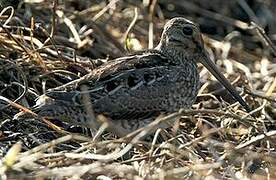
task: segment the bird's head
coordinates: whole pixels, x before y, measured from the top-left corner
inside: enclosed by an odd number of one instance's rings
[[[174,56],[172,57],[178,56],[181,58],[196,60],[197,59],[196,57],[202,54],[203,50],[204,50],[204,46],[201,34],[198,26],[194,23],[193,22],[181,17],[177,17],[170,20],[165,24],[161,39],[159,45],[156,47],[158,48],[164,52],[169,56]]]

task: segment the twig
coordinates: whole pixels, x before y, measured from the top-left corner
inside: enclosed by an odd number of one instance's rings
[[[250,18],[250,19],[256,23],[258,23],[259,25],[260,22],[258,18],[254,12],[245,0],[236,0],[239,4],[244,10]]]
[[[11,106],[21,110],[25,113],[27,113],[33,116],[34,117],[38,118],[44,122],[50,127],[56,131],[62,133],[66,132],[64,131],[60,128],[46,119],[47,118],[40,117],[35,113],[27,108],[17,103],[13,102],[5,97],[1,96],[0,95],[0,100],[1,100],[7,103],[8,104],[12,105]],[[17,114],[16,113],[15,118],[16,118],[21,115],[22,115],[22,112],[21,112]]]
[[[27,79],[23,71],[18,65],[13,62],[9,60],[5,60],[3,58],[2,61],[5,61],[13,65],[20,74],[21,77],[23,81],[23,87],[24,85],[23,91],[19,96],[19,97],[14,100],[13,103],[15,103],[21,100],[26,94],[28,90],[28,84]],[[0,107],[0,110],[4,110],[3,109],[8,107],[10,105],[6,105],[8,106]]]
[[[153,39],[154,35],[153,26],[153,17],[157,1],[158,0],[153,0],[150,5],[149,10],[149,31],[148,44],[148,48],[151,49],[153,48]]]
[[[257,24],[253,22],[251,22],[251,26],[248,27],[248,29],[255,29],[262,42],[269,47],[271,51],[274,55],[275,57],[276,55],[276,48],[273,44],[269,37],[266,34],[263,28],[262,28]]]
[[[57,7],[57,0],[53,0],[52,16],[52,20],[51,31],[49,37],[44,41],[43,45],[46,45],[49,41],[50,40],[53,38],[56,28],[56,14],[55,14]]]
[[[46,151],[48,148],[56,146],[58,144],[72,140],[87,141],[91,141],[91,139],[86,137],[74,134],[70,134],[56,139],[44,144],[42,144],[21,154],[18,158],[24,158],[26,156],[30,155],[34,153]]]
[[[0,16],[1,18],[6,11],[11,10],[11,12],[7,19],[5,21],[3,25],[4,26],[6,26],[11,20],[14,15],[14,8],[11,6],[9,6],[5,8],[0,12]]]
[[[262,92],[258,92],[260,93],[256,92],[252,91],[253,90],[250,91],[246,89],[245,88],[245,93],[246,93],[254,97],[256,97],[268,100],[268,101],[276,103],[276,97],[270,97],[262,94],[265,94]]]
[[[84,106],[85,111],[88,115],[89,119],[87,120],[90,121],[86,123],[88,123],[92,126],[88,128],[94,129],[98,129],[99,126],[96,121],[96,118],[93,107],[91,100],[90,94],[88,93],[82,93],[79,95],[83,96],[81,98],[82,103]],[[81,85],[81,88],[80,86],[81,91],[88,92],[89,89],[88,89],[87,85]]]
[[[201,141],[206,138],[212,134],[217,133],[217,132],[225,130],[225,128],[216,128],[209,130],[210,131],[204,133],[203,135],[195,139],[194,139],[191,141],[179,146],[178,149],[182,149],[197,143]]]
[[[240,144],[234,148],[237,150],[239,150],[248,146],[261,140],[269,137],[276,136],[276,130],[273,130],[268,132],[255,136],[256,137],[251,137],[251,139],[250,140],[245,142],[245,143]]]
[[[128,36],[131,30],[134,26],[137,20],[138,16],[138,8],[135,8],[134,11],[134,15],[133,19],[128,27],[126,32],[124,33],[123,37],[125,44],[125,46],[128,52],[130,52],[130,50],[128,44]]]
[[[79,35],[72,21],[68,18],[66,16],[63,11],[59,10],[57,10],[56,13],[62,20],[63,18],[64,23],[67,25],[71,32],[78,45],[78,48],[81,43],[81,40]]]
[[[107,5],[99,12],[92,18],[92,22],[93,20],[94,22],[99,18],[108,10],[113,6],[119,1],[121,0],[111,0],[108,5]]]

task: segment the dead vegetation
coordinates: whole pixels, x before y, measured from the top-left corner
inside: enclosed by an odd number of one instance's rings
[[[276,53],[274,45],[276,40],[275,2],[271,0],[261,1],[252,1],[240,0],[223,2],[216,0],[175,1],[171,0],[136,1],[132,0],[62,1],[42,1],[38,3],[31,1],[20,2],[15,8],[3,6],[0,16],[0,152],[1,161],[0,170],[1,179],[118,179],[180,179],[187,178],[200,179],[205,177],[213,179],[229,178],[244,179],[276,179],[275,129],[276,107]],[[210,56],[244,97],[253,110],[254,116],[247,114],[215,80],[205,69],[201,69],[202,88],[192,110],[183,110],[157,120],[147,127],[122,138],[118,138],[104,131],[104,124],[93,137],[90,130],[72,126],[58,120],[50,122],[33,114],[33,118],[18,120],[14,119],[15,114],[21,111],[28,111],[35,103],[35,99],[51,88],[56,88],[85,76],[94,68],[113,58],[122,56],[130,51],[150,48],[158,42],[164,21],[176,16],[183,16],[200,24]],[[157,130],[155,134],[145,140],[142,138],[157,122],[171,119],[177,120],[170,130]]]

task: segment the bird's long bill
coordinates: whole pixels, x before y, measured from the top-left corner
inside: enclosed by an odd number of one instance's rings
[[[243,99],[229,82],[219,70],[216,66],[211,60],[207,54],[207,52],[205,52],[203,57],[200,61],[212,74],[213,75],[214,75],[216,79],[220,81],[220,82],[231,94],[244,108],[247,112],[249,112],[251,111],[248,105]]]

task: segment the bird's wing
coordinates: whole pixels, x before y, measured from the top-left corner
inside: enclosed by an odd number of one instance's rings
[[[174,62],[168,62],[170,61],[157,50],[149,50],[147,51],[143,51],[136,53],[133,55],[126,56],[124,57],[111,60],[95,69],[90,73],[89,79],[85,79],[81,84],[85,84],[89,86],[90,92],[94,92],[107,86],[110,85],[106,90],[108,92],[112,82],[113,82],[119,79],[123,80],[128,74],[134,71],[138,71],[143,69],[147,69],[159,67],[166,66]],[[48,91],[45,95],[51,98],[56,100],[67,101],[72,101],[70,100],[80,93],[77,91]]]
[[[197,83],[196,68],[194,72],[191,72],[191,67],[183,67],[178,65],[160,53],[154,51],[127,57],[126,59],[117,61],[115,65],[105,66],[98,77],[97,81],[93,82],[88,86],[92,88],[86,92],[81,92],[79,98],[82,93],[89,93],[95,111],[99,113],[103,113],[114,119],[123,119],[130,118],[135,119],[140,116],[144,118],[162,112],[174,111],[177,108],[174,107],[174,101],[178,105],[176,106],[189,107],[195,98],[198,88]],[[172,90],[176,92],[176,96],[174,100],[170,99]],[[187,103],[185,105],[185,97]]]
[[[85,105],[83,100],[84,94],[88,94],[96,113],[102,113],[114,119],[128,119],[147,118],[150,116],[158,114],[161,111],[169,111],[168,102],[165,102],[174,87],[174,83],[180,81],[185,83],[185,81],[190,81],[190,78],[178,80],[173,78],[187,76],[184,74],[180,75],[176,74],[180,72],[185,72],[189,73],[171,62],[164,56],[158,52],[153,51],[120,58],[112,61],[111,61],[95,70],[93,75],[87,84],[89,90],[85,92],[81,91],[63,92],[50,92],[46,95],[56,100],[56,103],[69,105],[81,107]],[[191,88],[189,87],[192,83],[187,82],[186,93]],[[186,96],[190,96],[188,93]]]
[[[156,50],[147,50],[149,51],[144,51],[138,52],[133,55],[126,56],[121,58],[114,59],[94,70],[93,75],[93,77],[89,80],[93,83],[96,83],[111,79],[119,74],[124,73],[129,70],[141,69],[146,68],[151,68],[159,66],[167,66],[174,63],[170,62],[168,58],[167,58],[158,51]]]

